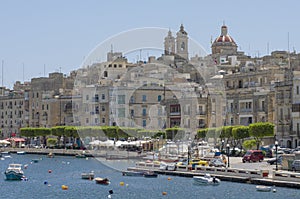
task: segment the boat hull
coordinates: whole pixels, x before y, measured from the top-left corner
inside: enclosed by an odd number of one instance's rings
[[[144,175],[144,173],[143,172],[129,171],[123,171],[122,174],[124,176],[130,176],[143,177]]]
[[[110,183],[110,181],[106,178],[96,178],[94,179],[96,183],[96,184],[107,185],[111,184]]]
[[[220,180],[217,178],[212,178],[214,177],[209,178],[198,176],[194,176],[193,179],[195,184],[202,185],[218,185],[220,184]]]
[[[12,171],[7,171],[9,172],[5,172],[6,180],[22,180],[23,176],[23,173],[19,173]]]
[[[82,173],[81,176],[82,179],[91,180],[95,179],[94,178],[94,173]]]
[[[256,190],[262,192],[270,192],[271,191],[271,187],[267,186],[260,185],[256,186]]]

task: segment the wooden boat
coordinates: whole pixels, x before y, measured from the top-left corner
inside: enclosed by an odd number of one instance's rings
[[[98,177],[94,179],[96,183],[96,184],[109,185],[110,183],[109,179],[105,178],[102,178]]]
[[[5,174],[7,180],[22,180],[24,177],[24,173],[22,169],[22,164],[9,164],[9,167],[6,169]]]
[[[124,176],[132,176],[143,177],[144,176],[144,172],[134,171],[123,171],[122,174]]]
[[[94,178],[94,172],[88,172],[86,173],[81,173],[81,177],[82,179],[93,180]]]
[[[193,176],[193,179],[195,184],[204,185],[219,185],[220,183],[220,179],[213,177],[210,176],[210,174],[206,174],[203,176]]]
[[[271,191],[271,187],[270,186],[258,185],[257,184],[256,189],[257,191],[266,192],[270,192]]]

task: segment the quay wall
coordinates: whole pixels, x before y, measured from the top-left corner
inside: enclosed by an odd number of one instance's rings
[[[244,183],[259,184],[271,186],[275,185],[276,186],[294,188],[300,188],[300,173],[291,172],[285,171],[273,171],[273,174],[269,174],[269,170],[257,170],[245,169],[213,167],[209,167],[197,165],[193,170],[191,166],[182,165],[178,166],[175,171],[167,170],[161,170],[159,164],[142,162],[137,162],[135,167],[128,168],[128,170],[140,170],[144,171],[147,170],[151,170],[159,174],[179,176],[188,177],[198,176],[202,176],[208,173],[222,180],[227,181],[239,182]]]

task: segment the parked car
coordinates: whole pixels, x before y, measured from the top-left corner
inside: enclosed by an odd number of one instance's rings
[[[221,167],[225,167],[226,166],[224,162],[223,163],[222,159],[218,158],[214,158],[216,159],[212,159],[209,164],[209,166]]]
[[[283,163],[282,162],[282,157],[280,154],[278,157],[278,162],[276,158],[276,157],[270,159],[266,162],[269,163],[271,165],[276,164],[276,162],[279,164]]]
[[[263,161],[264,157],[264,155],[262,151],[263,150],[248,150],[244,156],[243,155],[242,162],[244,163],[248,161],[249,162],[255,162],[259,161],[259,162]]]
[[[300,160],[294,160],[292,163],[292,171],[300,171]]]

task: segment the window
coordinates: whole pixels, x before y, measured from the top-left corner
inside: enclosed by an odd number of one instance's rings
[[[120,118],[124,118],[125,116],[125,108],[119,108],[118,111],[118,117]]]
[[[103,111],[105,111],[105,106],[102,106],[101,109]]]
[[[142,122],[142,126],[145,127],[146,127],[146,120],[143,120]]]
[[[142,111],[142,116],[146,116],[147,115],[147,111],[146,108],[143,108]]]
[[[97,94],[95,94],[95,102],[98,102],[99,100],[99,95]]]
[[[142,101],[145,102],[147,101],[147,99],[146,95],[142,95]]]
[[[89,95],[86,95],[86,100],[89,100]]]
[[[125,104],[125,95],[118,95],[118,104]]]
[[[130,103],[134,103],[135,101],[134,96],[131,96],[130,99]]]
[[[299,95],[299,86],[296,86],[296,94]]]
[[[95,124],[98,124],[99,123],[99,119],[97,118],[95,118]]]
[[[105,100],[105,94],[102,94],[101,97],[102,100]]]
[[[86,124],[90,123],[89,122],[89,118],[86,118]]]
[[[161,100],[161,95],[157,95],[159,96],[157,98],[159,103]]]
[[[102,123],[105,123],[105,118],[102,118]]]
[[[134,110],[132,108],[130,111],[130,116],[133,117],[134,117]]]

